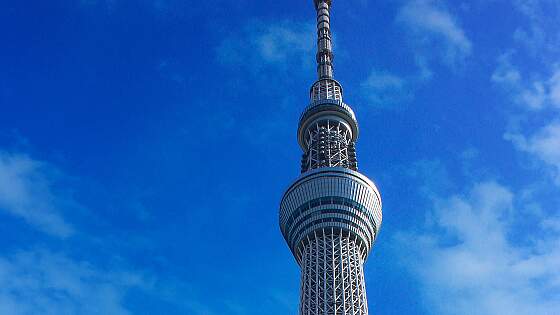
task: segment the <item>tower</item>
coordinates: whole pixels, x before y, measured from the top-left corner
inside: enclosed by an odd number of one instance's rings
[[[301,270],[300,315],[368,315],[363,266],[377,236],[382,220],[381,197],[374,183],[358,171],[355,144],[358,137],[358,124],[353,110],[343,102],[343,87],[333,78],[333,58],[330,19],[331,0],[314,0],[317,16],[317,32],[318,36],[317,65],[318,79],[312,86],[310,92],[310,103],[300,117],[297,136],[299,144],[303,151],[300,176],[285,192],[280,205],[280,229]]]

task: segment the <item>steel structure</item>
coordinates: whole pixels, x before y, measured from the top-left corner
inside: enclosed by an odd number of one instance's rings
[[[363,266],[377,236],[382,220],[382,207],[380,194],[374,183],[358,171],[355,146],[358,135],[358,124],[353,110],[343,102],[343,88],[333,77],[333,57],[330,24],[330,12],[331,0],[314,0],[317,16],[317,30],[318,38],[317,65],[318,79],[310,89],[310,104],[301,115],[298,130],[298,142],[303,151],[300,176],[285,192],[280,205],[280,229],[301,269],[300,315],[368,315]]]

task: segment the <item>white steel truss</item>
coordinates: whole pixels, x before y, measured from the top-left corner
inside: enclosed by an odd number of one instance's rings
[[[311,102],[314,102],[320,100],[330,99],[342,101],[342,89],[339,83],[332,79],[323,79],[314,83],[311,89],[311,95],[310,93]]]
[[[344,233],[342,229],[330,229],[328,230],[316,231],[314,237],[308,241],[304,249],[302,264],[300,305],[300,315],[367,315],[368,311],[363,268],[363,259],[361,255],[361,244],[352,234]]]
[[[352,135],[346,126],[339,121],[326,119],[315,123],[306,130],[305,142],[307,149],[302,158],[302,173],[312,169],[323,167],[342,167],[357,170],[357,164],[355,144],[352,140]]]

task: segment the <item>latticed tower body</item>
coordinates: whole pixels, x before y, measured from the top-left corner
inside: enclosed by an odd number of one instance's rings
[[[333,58],[330,25],[330,12],[331,0],[314,0],[317,15],[318,43],[317,62],[318,80],[313,84],[310,93],[311,102],[301,116],[298,129],[298,141],[303,151],[301,166],[301,175],[286,191],[280,204],[280,225],[282,233],[301,269],[301,286],[300,315],[367,315],[368,311],[363,266],[377,236],[382,220],[381,197],[374,183],[358,171],[355,146],[358,135],[358,124],[353,110],[343,102],[342,86],[333,78]]]

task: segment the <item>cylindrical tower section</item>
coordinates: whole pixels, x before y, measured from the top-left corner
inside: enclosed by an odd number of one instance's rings
[[[285,193],[280,204],[280,225],[282,233],[297,261],[301,264],[303,252],[306,244],[316,236],[318,231],[341,230],[345,233],[350,234],[360,246],[360,254],[365,261],[375,240],[382,222],[381,197],[374,183],[362,174],[349,169],[336,167],[335,168],[323,167],[304,173]]]
[[[342,167],[357,171],[358,168],[355,145],[358,135],[358,124],[353,110],[347,105],[340,101],[334,100],[322,100],[312,104],[305,110],[300,119],[298,130],[298,141],[303,151],[301,163],[301,172],[303,173],[310,170],[325,167]]]
[[[319,234],[305,245],[303,253],[301,279],[300,306],[300,315],[313,315],[317,314],[324,315],[330,314],[367,315],[368,311],[363,266],[363,262],[361,243],[352,235],[341,230],[323,230],[315,232]]]
[[[283,196],[280,208],[280,225],[282,233],[302,271],[301,278],[300,315],[321,315],[342,314],[367,315],[367,302],[363,272],[363,265],[377,237],[382,221],[381,198],[375,184],[364,175],[346,168],[323,167],[302,174]]]

